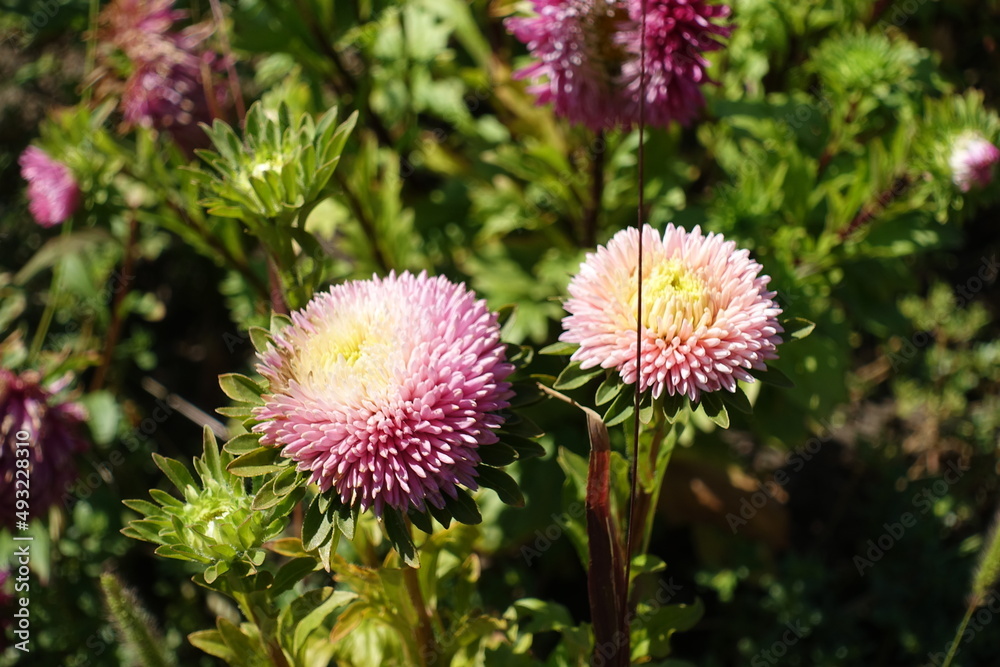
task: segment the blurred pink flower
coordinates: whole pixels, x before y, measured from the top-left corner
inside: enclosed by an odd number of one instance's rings
[[[102,38],[122,51],[131,60],[132,70],[122,93],[121,106],[126,126],[142,126],[168,132],[177,144],[188,152],[208,144],[208,140],[198,123],[211,123],[215,116],[215,110],[222,108],[226,101],[226,88],[221,78],[205,82],[206,73],[213,79],[225,66],[224,60],[204,45],[212,30],[209,23],[196,24],[180,31],[174,30],[177,21],[186,18],[187,12],[173,9],[173,0],[114,0],[102,13]]]
[[[670,224],[661,235],[648,225],[643,227],[643,300],[641,361],[638,374],[641,392],[651,388],[653,396],[682,394],[697,402],[702,392],[735,391],[738,380],[753,382],[749,369],[765,370],[765,360],[774,359],[782,328],[776,318],[781,312],[767,288],[770,277],[758,275],[762,267],[749,258],[748,250],[737,250],[735,244],[714,233],[704,236],[698,226],[690,232]],[[616,370],[627,385],[636,382],[636,344],[638,229],[631,228],[618,232],[606,245],[589,254],[570,283],[561,341],[580,344],[572,359],[580,362],[583,369],[597,367]]]
[[[45,227],[51,227],[59,224],[70,218],[80,204],[80,191],[76,181],[67,166],[51,158],[44,150],[30,145],[20,156],[19,161],[22,176],[28,183],[29,209],[37,223]]]
[[[444,505],[445,495],[456,496],[455,485],[477,488],[478,447],[498,442],[494,430],[504,422],[497,412],[509,407],[510,385],[504,381],[514,368],[505,361],[505,346],[500,341],[497,319],[469,289],[443,279],[405,273],[335,286],[292,315],[292,324],[281,331],[263,355],[258,370],[271,384],[263,406],[254,410],[262,444],[283,447],[283,455],[294,460],[324,492],[334,488],[344,503],[381,514],[386,505],[403,511]]]
[[[628,0],[628,12],[632,20],[630,28],[617,36],[629,56],[621,67],[622,81],[626,88],[624,116],[625,124],[637,124],[640,116],[641,29],[640,23],[643,10],[647,13],[645,70],[646,82],[645,120],[650,126],[665,127],[674,120],[686,125],[694,120],[705,101],[700,86],[711,81],[707,74],[708,62],[703,54],[723,47],[717,38],[730,36],[732,28],[716,24],[715,20],[727,18],[731,14],[729,6],[708,4],[705,0]]]
[[[705,0],[533,0],[535,16],[507,18],[506,26],[526,46],[536,61],[514,73],[515,78],[530,80],[529,90],[540,104],[553,103],[556,114],[595,130],[634,126],[640,120],[641,16],[646,12],[646,122],[653,126],[667,126],[673,119],[685,124],[693,120],[705,102],[699,86],[709,81],[706,71],[708,64],[702,53],[723,48],[718,37],[728,37],[732,29],[714,22],[730,15],[728,6],[708,4]]]
[[[962,192],[968,192],[975,185],[979,187],[986,187],[993,179],[993,167],[1000,159],[1000,149],[990,142],[977,132],[970,132],[959,137],[954,146],[949,160],[954,182]]]
[[[0,503],[7,509],[2,520],[5,526],[12,529],[19,518],[15,516],[16,500],[24,498],[16,493],[15,478],[18,460],[28,460],[30,468],[29,504],[31,517],[41,516],[52,506],[60,502],[63,494],[77,476],[73,461],[74,455],[87,449],[87,443],[79,433],[87,415],[79,404],[55,402],[53,394],[59,387],[41,387],[37,373],[29,372],[18,375],[0,368],[0,481]],[[28,452],[26,456],[17,454],[20,449]],[[18,442],[27,442],[29,446],[19,446]]]

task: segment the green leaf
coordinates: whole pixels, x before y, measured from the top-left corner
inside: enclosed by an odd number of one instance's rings
[[[272,334],[280,332],[284,328],[291,325],[292,323],[291,319],[286,315],[278,313],[272,313],[270,320],[270,330]]]
[[[392,508],[387,508],[383,514],[383,521],[389,541],[392,547],[399,555],[406,565],[414,568],[419,567],[419,557],[407,526],[399,512]]]
[[[538,354],[554,356],[568,356],[573,354],[578,348],[578,344],[562,342],[557,342],[542,348]]]
[[[154,516],[160,514],[161,508],[154,504],[144,500],[136,499],[122,501],[127,507],[145,516]]]
[[[272,341],[271,332],[261,327],[253,326],[249,328],[248,333],[255,350],[262,353],[266,351],[267,347]]]
[[[571,362],[559,375],[554,385],[554,388],[561,391],[575,389],[583,386],[600,374],[605,370],[599,367],[586,370],[580,369],[580,362]]]
[[[225,394],[234,401],[260,406],[264,405],[261,395],[265,392],[259,385],[249,378],[240,374],[234,373],[219,375],[219,384]]]
[[[223,445],[223,449],[234,456],[239,456],[261,448],[260,444],[261,434],[253,433],[246,433],[237,436],[228,441]]]
[[[156,453],[152,453],[152,457],[155,463],[164,473],[170,480],[178,490],[184,492],[189,486],[196,490],[200,488],[184,465],[177,461],[172,459],[166,458]]]
[[[310,505],[304,516],[302,524],[302,539],[303,547],[308,551],[316,550],[330,538],[334,529],[334,522],[328,507],[323,508],[325,504],[320,500],[321,496],[317,496]]]
[[[408,514],[413,525],[415,527],[427,534],[431,534],[433,531],[433,525],[430,516],[425,512],[420,512],[412,509]]]
[[[270,594],[275,597],[291,589],[300,581],[317,568],[317,561],[312,556],[306,557],[296,558],[282,565],[275,575],[274,579],[269,588]]]
[[[518,452],[508,445],[500,442],[493,444],[481,446],[476,450],[483,464],[496,467],[502,467],[510,464],[518,459]]]
[[[751,374],[757,379],[766,384],[782,388],[794,388],[795,384],[786,374],[779,369],[773,366],[768,366],[767,371],[752,371]]]
[[[505,472],[488,466],[480,465],[477,469],[480,486],[493,489],[504,503],[516,507],[524,507],[525,501],[517,482]]]
[[[519,460],[545,456],[546,452],[544,448],[539,442],[526,438],[512,434],[505,433],[501,430],[499,434],[502,443],[512,448],[517,452]]]
[[[471,496],[462,489],[458,488],[456,490],[457,495],[456,498],[450,498],[446,496],[446,507],[453,518],[458,522],[469,525],[476,525],[482,522],[482,517],[477,505]]]
[[[714,393],[703,393],[701,400],[701,404],[706,414],[711,420],[724,429],[728,428],[730,424],[730,419],[724,403],[721,398]]]
[[[670,395],[665,393],[661,397],[661,408],[665,418],[668,423],[672,424],[676,421],[678,414],[686,408],[687,401],[686,396],[679,394]]]
[[[797,340],[803,339],[811,334],[816,326],[814,322],[801,318],[795,317],[781,321],[782,328],[784,329],[784,335],[792,339]]]
[[[738,411],[747,414],[752,414],[753,408],[748,398],[742,388],[737,385],[736,392],[720,391],[720,396],[725,403]]]
[[[252,406],[242,402],[239,406],[229,406],[216,408],[215,412],[226,417],[242,420],[248,419],[252,417]]]
[[[261,447],[238,457],[226,467],[229,472],[240,477],[253,477],[279,471],[285,466],[274,464],[280,457],[280,449],[273,447]]]
[[[530,419],[520,414],[513,414],[508,417],[503,426],[503,431],[507,433],[529,438],[536,438],[544,435],[544,431]]]
[[[204,630],[190,633],[187,638],[190,643],[197,648],[208,654],[221,659],[230,664],[235,664],[236,660],[236,653],[230,649],[223,639],[222,634],[217,630]]]
[[[635,396],[630,392],[621,392],[613,402],[604,415],[603,420],[606,426],[610,427],[622,423],[634,414],[634,408]]]
[[[611,373],[601,384],[596,391],[595,400],[596,405],[601,406],[615,399],[622,391],[625,386],[620,377],[616,373]]]

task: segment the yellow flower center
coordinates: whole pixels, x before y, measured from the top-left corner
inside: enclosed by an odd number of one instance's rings
[[[294,375],[300,383],[326,395],[336,395],[346,400],[353,397],[382,395],[392,384],[391,379],[400,362],[399,351],[386,330],[368,317],[349,317],[335,324],[324,326],[299,347],[296,354]]]
[[[677,327],[685,320],[689,320],[696,329],[706,312],[712,310],[712,301],[709,290],[703,280],[693,271],[676,258],[655,265],[643,280],[643,298],[642,325],[661,335],[674,335]],[[637,296],[633,296],[632,305],[634,309]]]

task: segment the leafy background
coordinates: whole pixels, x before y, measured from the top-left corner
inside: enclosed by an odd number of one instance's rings
[[[717,85],[706,89],[708,110],[694,127],[648,132],[646,194],[651,224],[701,225],[749,247],[771,276],[788,314],[817,322],[811,337],[784,346],[778,367],[797,382],[795,390],[762,387],[752,419],[736,414],[731,431],[704,429],[681,438],[664,491],[651,549],[680,588],[675,601],[705,605],[701,622],[671,639],[673,665],[910,665],[944,649],[963,610],[970,574],[997,501],[1000,352],[996,277],[971,282],[997,253],[997,184],[962,197],[939,169],[956,104],[996,133],[997,80],[1000,3],[976,1],[739,0],[734,7],[735,32],[726,50],[712,54]],[[40,31],[26,28],[45,3],[4,0],[0,49],[0,336],[29,337],[49,298],[59,304],[48,344],[52,358],[81,370],[78,394],[90,410],[93,447],[80,463],[82,484],[64,509],[35,525],[33,611],[38,665],[131,665],[103,609],[98,583],[102,571],[114,570],[150,611],[181,664],[217,664],[184,638],[235,612],[225,600],[191,583],[192,569],[118,533],[135,514],[120,503],[163,483],[150,452],[185,460],[201,452],[201,423],[176,411],[152,418],[165,392],[207,413],[226,403],[216,376],[253,367],[247,327],[266,320],[264,257],[234,221],[203,214],[183,156],[141,132],[119,138],[107,111],[78,106],[89,4],[54,0]],[[246,0],[226,5],[246,99],[318,115],[333,106],[361,114],[325,200],[312,212],[307,227],[326,242],[320,260],[301,268],[320,285],[397,269],[426,270],[465,281],[496,307],[518,304],[504,332],[508,341],[542,346],[557,336],[565,285],[589,246],[635,221],[637,135],[611,132],[603,142],[536,107],[510,72],[526,55],[500,22],[514,7],[507,2]],[[563,405],[547,404],[528,413],[545,431],[546,456],[515,466],[528,506],[515,510],[484,498],[484,524],[463,537],[482,565],[467,604],[500,615],[521,597],[549,601],[532,653],[552,665],[575,664],[555,629],[588,621],[585,578],[573,536],[581,517],[542,540],[579,492],[571,470],[587,449],[582,420]],[[39,134],[43,145],[64,152],[89,188],[86,212],[69,237],[31,225],[15,158]],[[89,392],[130,228],[126,201],[142,201],[134,276],[128,280],[123,330],[104,387]],[[884,556],[860,574],[855,560],[907,510],[919,518]],[[960,655],[961,665],[994,665],[997,627],[989,625]],[[590,164],[600,155],[607,176],[595,228],[590,227]],[[856,231],[850,223],[902,179],[906,187]],[[733,531],[731,521],[763,487],[767,502]],[[51,269],[60,263],[66,276],[61,291],[50,292]],[[557,374],[562,360],[540,357],[535,372]],[[949,463],[969,469],[939,493]],[[783,640],[788,625],[808,630],[792,644]],[[205,3],[190,4],[194,17],[209,14]],[[0,553],[12,552],[9,536],[2,535]],[[356,664],[389,660],[373,654]],[[924,514],[914,502],[931,497]],[[42,121],[63,106],[59,120]]]

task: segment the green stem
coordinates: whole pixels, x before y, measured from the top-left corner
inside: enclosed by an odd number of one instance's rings
[[[435,638],[432,622],[433,610],[428,606],[421,589],[418,570],[405,565],[402,568],[404,583],[417,615],[417,624],[414,629],[417,642],[417,663],[423,667],[430,667],[437,664],[442,654]],[[406,518],[407,531],[413,532],[408,518]]]
[[[958,651],[958,647],[962,636],[970,620],[972,615],[978,607],[978,599],[974,599],[969,605],[965,615],[952,642],[951,647],[941,667],[950,667],[954,658]]]
[[[61,258],[56,264],[53,270],[53,276],[48,295],[47,303],[40,322],[32,341],[28,357],[29,366],[36,362],[51,324],[56,306],[56,296],[61,289],[62,284],[63,264]],[[71,233],[71,219],[63,223],[62,234],[62,240],[65,241]]]

